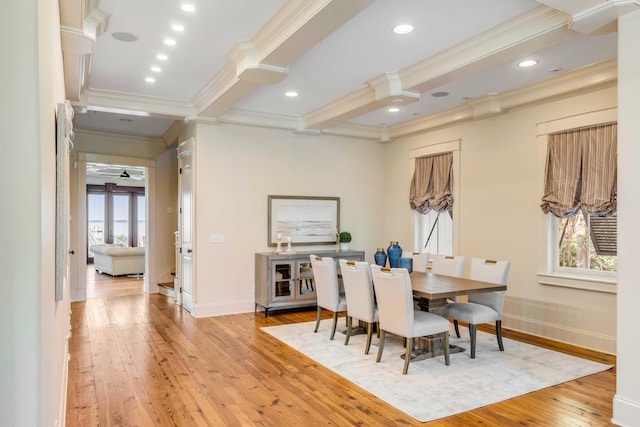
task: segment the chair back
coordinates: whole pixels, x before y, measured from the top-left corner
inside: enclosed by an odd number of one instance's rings
[[[476,258],[472,258],[469,277],[474,280],[478,280],[491,283],[500,284],[506,284],[510,267],[510,261],[496,261]],[[469,296],[469,302],[480,304],[490,307],[499,314],[501,319],[505,295],[505,291],[498,292],[493,292],[477,294],[473,294]]]
[[[329,257],[319,257],[315,255],[310,255],[310,259],[312,267],[313,275],[315,281],[317,298],[317,305],[323,308],[336,312],[340,303],[339,288],[335,260]]]
[[[408,258],[413,258],[413,271],[423,272],[427,273],[429,258],[430,256],[428,252],[420,253],[416,253],[405,251],[403,251],[402,256]]]
[[[369,263],[363,262],[348,261],[340,258],[339,262],[347,303],[348,311],[348,315],[368,323],[375,323],[375,305],[373,285]]]
[[[466,261],[466,256],[448,256],[436,254],[432,256],[431,272],[435,274],[456,277],[463,277]]]
[[[403,268],[383,268],[377,265],[371,265],[371,271],[378,308],[380,329],[399,336],[408,336],[414,325],[414,312],[411,280],[408,271]]]

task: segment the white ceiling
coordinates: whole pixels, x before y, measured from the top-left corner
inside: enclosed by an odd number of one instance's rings
[[[364,129],[371,135],[494,94],[499,94],[616,57],[617,42],[616,17],[639,4],[620,0],[459,0],[448,2],[429,0],[154,0],[61,0],[61,23],[67,96],[77,108],[74,127],[134,135],[160,137],[175,120],[198,119],[275,126],[300,131],[320,132],[340,126]],[[411,23],[416,30],[404,36],[394,35],[390,28],[399,23]],[[520,70],[515,64],[526,57],[540,61],[535,67]],[[111,35],[122,31],[138,36],[135,42],[118,41]],[[182,12],[181,3],[195,4],[195,13]],[[283,93],[292,89],[300,93],[297,98],[286,98]],[[176,22],[186,27],[180,34],[170,28]],[[166,46],[162,41],[167,37],[175,38],[176,46]],[[388,105],[399,105],[400,112],[388,113]],[[170,57],[165,62],[154,59],[159,52]],[[154,64],[163,68],[160,73],[149,71]],[[449,96],[433,97],[434,92],[447,92]],[[155,77],[155,83],[144,82],[147,76]]]

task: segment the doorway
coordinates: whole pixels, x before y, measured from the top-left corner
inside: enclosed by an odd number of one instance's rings
[[[95,216],[89,212],[89,198],[92,193],[87,191],[87,185],[105,185],[106,181],[96,181],[92,176],[95,165],[110,170],[109,181],[122,188],[133,183],[144,188],[144,197],[125,196],[130,200],[129,207],[135,210],[135,216],[126,218],[118,216],[110,226],[103,225],[100,233],[94,233],[94,238],[98,235],[102,235],[101,243],[108,243],[109,227],[111,227],[112,243],[125,239],[129,242],[127,245],[145,246],[144,275],[135,278],[140,287],[142,293],[157,292],[157,285],[153,286],[155,274],[155,267],[153,242],[155,235],[154,228],[156,220],[154,211],[149,209],[155,202],[156,182],[155,161],[143,159],[118,156],[86,153],[79,153],[74,167],[77,171],[76,178],[75,219],[73,226],[78,230],[75,239],[78,254],[74,259],[76,265],[72,267],[75,285],[71,288],[73,301],[85,301],[88,296],[88,270],[92,265],[88,263],[90,235],[89,217],[95,220]],[[126,171],[130,178],[119,177]],[[123,232],[121,227],[126,227],[127,231]],[[104,215],[103,222],[108,217]],[[134,175],[138,179],[131,179]]]

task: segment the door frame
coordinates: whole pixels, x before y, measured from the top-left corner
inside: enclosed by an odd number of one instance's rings
[[[76,279],[73,283],[77,285],[71,289],[71,301],[86,301],[87,242],[87,202],[86,179],[86,163],[101,163],[145,167],[146,183],[145,187],[146,201],[146,232],[147,240],[146,244],[145,269],[143,289],[144,293],[158,293],[157,279],[158,275],[155,259],[156,225],[156,211],[150,208],[156,205],[156,162],[152,160],[123,156],[79,152],[74,167],[77,176],[76,183],[76,214],[71,218],[76,218],[74,226],[77,230],[75,245],[78,254],[73,257],[71,269],[75,272]]]

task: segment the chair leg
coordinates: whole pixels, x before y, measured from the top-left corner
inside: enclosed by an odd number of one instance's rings
[[[504,348],[502,338],[501,324],[501,320],[497,320],[496,323],[496,334],[500,351],[504,351]]]
[[[405,358],[404,362],[403,375],[407,374],[413,348],[414,340],[412,337],[410,338],[406,338],[407,343],[406,344]]]
[[[372,338],[372,334],[373,324],[371,323],[367,323],[366,329],[367,335],[367,339],[364,354],[369,354],[370,347]]]
[[[321,319],[322,308],[319,306],[317,306],[317,316],[315,328],[314,333],[317,333]]]
[[[330,336],[330,340],[333,340],[336,330],[338,318],[338,312],[334,312],[333,316],[333,320],[332,331]]]
[[[386,331],[382,330],[380,332],[380,338],[379,342],[378,351],[376,359],[377,364],[379,362],[380,362],[383,351],[385,338],[385,332]]]
[[[352,317],[347,315],[347,327],[345,336],[345,340],[344,345],[348,345],[351,333],[352,321]]]
[[[476,344],[476,333],[477,325],[469,324],[469,328],[471,347],[471,356],[469,356],[473,359],[475,359]]]
[[[445,332],[444,334],[443,332],[443,347],[445,360],[445,364],[448,366],[450,363],[449,333]]]
[[[454,327],[457,338],[460,338],[460,334],[459,329],[458,322],[459,321],[455,320],[452,322],[454,323]]]

